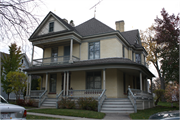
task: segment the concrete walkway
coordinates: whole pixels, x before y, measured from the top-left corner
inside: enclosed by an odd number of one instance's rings
[[[85,118],[77,117],[65,116],[57,115],[45,114],[39,113],[27,112],[28,115],[33,115],[42,116],[49,117],[60,118],[66,120],[99,120],[97,119]],[[131,117],[130,119],[129,114],[120,114],[116,113],[118,114],[114,113],[107,113],[103,120],[131,120]]]

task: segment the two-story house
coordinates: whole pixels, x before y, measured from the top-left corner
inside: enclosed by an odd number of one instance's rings
[[[62,19],[50,11],[48,14],[29,38],[29,41],[32,42],[33,47],[32,54],[32,66],[28,69],[24,70],[29,74],[29,86],[27,89],[27,96],[35,97],[34,91],[29,90],[31,83],[31,75],[38,75],[42,76],[42,83],[41,81],[42,90],[39,91],[42,98],[45,93],[47,96],[47,98],[43,99],[41,105],[48,98],[58,98],[59,95],[75,98],[82,97],[101,97],[105,95],[107,96],[101,101],[112,98],[117,99],[123,98],[126,99],[130,99],[131,103],[133,100],[128,97],[128,85],[132,89],[136,89],[140,92],[145,91],[144,93],[148,91],[147,84],[147,79],[151,79],[151,82],[154,76],[149,70],[146,64],[145,60],[147,53],[142,46],[138,30],[124,31],[124,21],[119,21],[115,22],[116,26],[116,31],[95,18],[93,18],[75,27],[72,20],[70,25],[66,19]],[[43,58],[39,59],[33,59],[34,53],[34,46],[41,48],[43,51]],[[152,107],[152,102],[147,104],[147,106]],[[103,105],[103,102],[100,104]],[[147,107],[141,108],[143,109]]]

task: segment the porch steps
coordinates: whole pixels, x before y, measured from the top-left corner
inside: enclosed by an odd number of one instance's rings
[[[45,100],[42,104],[40,108],[56,108],[56,100],[57,99],[49,98]]]
[[[134,108],[132,104],[128,98],[110,98],[106,99],[103,103],[101,110],[101,112],[106,113],[134,113]]]

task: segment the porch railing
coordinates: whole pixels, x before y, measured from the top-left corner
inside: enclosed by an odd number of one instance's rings
[[[134,107],[134,112],[137,113],[137,107],[136,102],[136,98],[133,94],[130,88],[130,86],[128,86],[128,98],[129,98],[131,102]]]
[[[63,90],[58,94],[56,96],[57,101],[56,104],[56,108],[58,108],[58,104],[59,98],[61,101],[63,94]]]
[[[30,97],[33,98],[39,98],[39,96],[45,91],[43,90],[31,90]]]
[[[49,65],[64,64],[69,63],[70,57],[71,56],[59,56],[55,57],[51,57],[47,58],[35,59],[33,61],[33,66],[44,66]],[[78,61],[81,60],[77,57],[76,56],[72,56],[73,61]]]
[[[88,89],[86,90],[68,90],[68,97],[71,98],[75,98],[86,97],[90,97],[97,98],[98,100],[99,95],[101,95],[103,90],[101,89]]]
[[[41,105],[47,97],[47,93],[46,95],[47,91],[46,89],[39,97],[39,102],[38,107],[42,106]]]
[[[106,93],[105,95],[106,90],[103,90],[103,91],[99,97],[98,98],[98,112],[100,112],[101,108],[101,107],[103,103],[106,98]]]
[[[152,94],[144,91],[142,91],[138,89],[131,89],[132,92],[134,96],[138,99],[147,99],[152,100],[153,98]]]

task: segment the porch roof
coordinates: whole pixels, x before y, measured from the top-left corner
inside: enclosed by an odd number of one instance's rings
[[[33,71],[46,70],[47,70],[69,68],[80,67],[84,67],[95,66],[95,67],[99,65],[103,66],[104,65],[129,65],[133,67],[134,66],[141,68],[142,70],[147,72],[153,77],[155,76],[149,71],[147,67],[141,64],[134,62],[129,59],[125,58],[104,58],[102,59],[87,60],[79,61],[74,61],[73,63],[69,64],[70,63],[64,64],[58,64],[46,66],[43,66],[31,67],[28,69],[23,70],[29,72]],[[105,66],[104,66],[105,68],[107,67]]]

